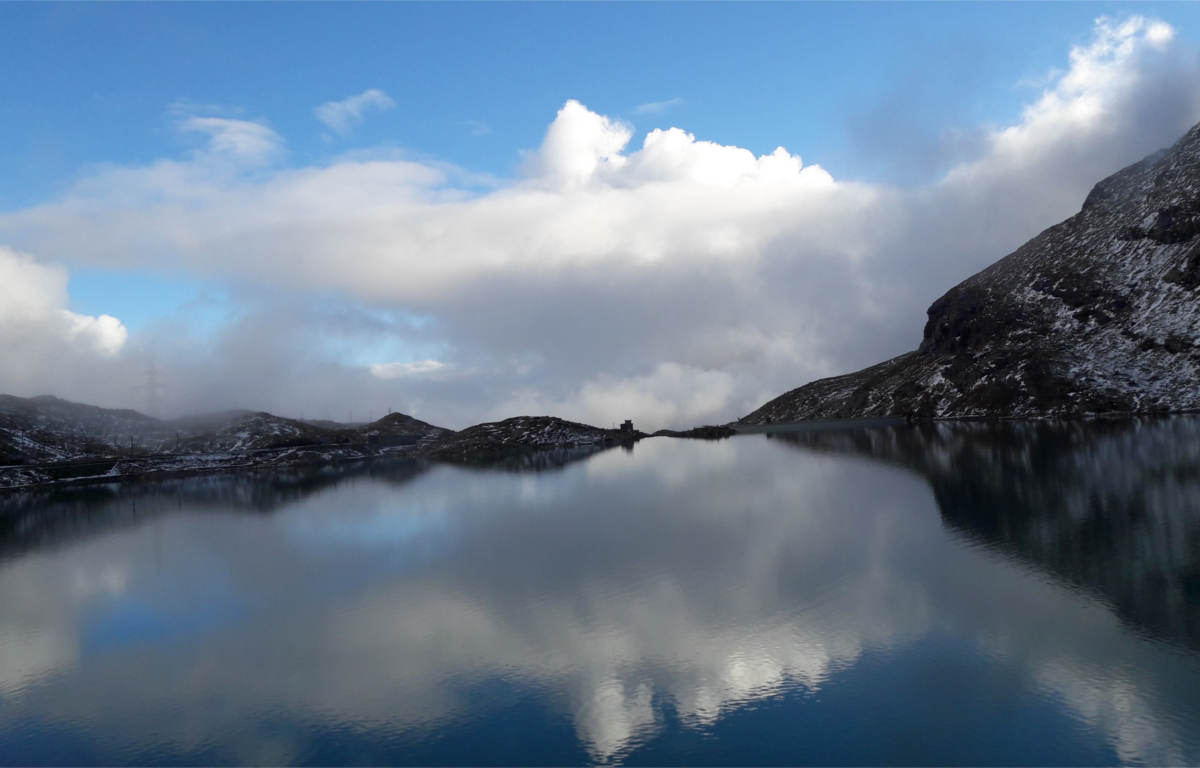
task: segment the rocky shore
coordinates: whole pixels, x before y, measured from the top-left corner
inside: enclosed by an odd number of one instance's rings
[[[540,451],[571,449],[587,451],[599,450],[621,444],[631,444],[647,436],[642,432],[605,429],[548,416],[520,416],[497,422],[477,425],[449,435],[430,446],[426,454],[429,458],[460,463],[487,463],[511,457],[515,455]]]

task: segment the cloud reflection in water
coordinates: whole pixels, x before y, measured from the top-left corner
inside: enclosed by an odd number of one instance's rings
[[[213,479],[134,491],[141,516],[135,522],[9,548],[0,566],[0,638],[33,638],[4,644],[0,657],[0,742],[7,754],[35,756],[22,722],[60,722],[85,734],[102,763],[167,755],[221,762],[329,762],[328,742],[346,745],[343,760],[446,762],[448,733],[473,733],[481,740],[474,757],[504,759],[504,739],[481,725],[517,705],[514,691],[569,720],[583,753],[553,752],[546,762],[689,759],[720,753],[734,720],[768,703],[797,708],[790,731],[764,731],[762,740],[791,746],[792,762],[805,760],[798,748],[829,740],[848,761],[879,762],[891,754],[931,763],[954,753],[979,763],[986,738],[967,732],[912,739],[912,711],[930,708],[929,734],[979,715],[955,703],[1007,702],[1017,711],[1049,706],[1113,752],[1040,753],[1106,755],[1122,761],[1193,762],[1199,758],[1196,687],[1200,672],[1194,652],[1161,642],[1163,627],[1152,623],[1135,630],[1100,589],[1080,589],[1033,548],[1018,558],[1001,546],[963,546],[973,519],[947,507],[946,478],[980,469],[946,446],[962,444],[987,455],[988,438],[956,432],[936,441],[912,432],[779,440],[748,436],[715,443],[651,439],[630,452],[608,451],[554,472],[492,472],[444,467],[333,477],[296,492],[215,493]],[[1135,438],[1024,435],[1026,453],[1052,448],[1079,471],[1050,478],[1009,467],[999,484],[964,477],[973,509],[986,509],[986,494],[1008,489],[1004,504],[1061,481],[1093,496],[1108,466],[1096,458],[1097,441],[1110,440],[1111,452],[1158,450],[1179,438],[1141,429]],[[824,733],[804,726],[877,663],[886,671],[854,703],[870,730]],[[935,650],[988,670],[984,677],[936,682],[917,661]],[[539,739],[553,721],[513,715],[508,738]],[[179,631],[153,636],[127,620],[131,608]],[[1008,516],[1042,531],[1059,512],[1053,507]],[[669,751],[688,732],[705,735],[704,751]],[[91,520],[132,499],[119,494],[88,507]],[[1186,510],[1159,509],[1165,519],[1188,519]],[[991,736],[1018,726],[994,718]],[[1056,735],[1029,748],[1057,749]],[[926,689],[928,703],[903,699]]]

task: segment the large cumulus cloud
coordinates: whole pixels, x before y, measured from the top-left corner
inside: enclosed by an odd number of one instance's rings
[[[906,351],[918,342],[924,308],[944,290],[1076,210],[1093,182],[1175,139],[1200,116],[1195,60],[1164,22],[1098,19],[1090,41],[1071,50],[1069,64],[1012,125],[979,129],[974,154],[928,185],[907,188],[839,179],[783,147],[764,155],[698,138],[680,128],[651,131],[637,146],[631,126],[567,100],[516,179],[498,185],[447,165],[384,153],[360,153],[314,168],[271,166],[283,139],[245,124],[206,123],[213,146],[187,159],[96,171],[55,201],[0,216],[0,239],[54,261],[176,270],[254,289],[259,297],[222,338],[249,359],[277,361],[266,367],[231,363],[218,346],[205,348],[212,387],[187,392],[192,402],[312,411],[347,397],[380,414],[385,407],[422,409],[422,416],[453,426],[533,408],[602,423],[632,417],[650,427],[732,419],[785,389]],[[313,356],[325,331],[311,308],[313,295],[337,297],[366,319],[353,330],[355,360]],[[376,323],[379,311],[423,319],[413,323]],[[262,386],[273,369],[297,374]]]
[[[117,318],[104,314],[93,316],[70,311],[67,289],[68,278],[65,269],[39,263],[28,255],[0,245],[0,347],[3,351],[4,364],[0,366],[0,389],[21,392],[44,387],[61,377],[81,377],[90,367],[111,364],[125,346],[128,334],[127,329]]]

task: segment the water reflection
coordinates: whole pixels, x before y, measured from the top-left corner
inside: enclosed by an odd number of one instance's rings
[[[350,479],[367,478],[398,486],[406,483],[428,468],[425,463],[411,460],[397,459],[314,467],[288,467],[271,470],[227,473],[128,482],[75,485],[54,489],[42,488],[0,495],[0,557],[12,556],[25,550],[60,545],[119,527],[139,524],[162,515],[184,510],[197,511],[270,513]]]
[[[834,763],[1033,763],[1194,762],[1200,757],[1196,708],[1200,668],[1191,652],[1145,641],[1116,618],[1110,606],[1019,562],[949,536],[937,508],[959,531],[970,527],[963,505],[1007,516],[998,529],[1057,530],[1008,507],[1062,482],[1079,486],[1045,502],[1097,494],[1077,450],[1099,450],[1087,436],[1076,437],[1076,458],[1052,462],[1059,480],[1011,491],[1020,448],[1003,438],[939,437],[899,431],[783,441],[746,436],[716,443],[653,439],[550,472],[487,472],[433,465],[283,483],[273,491],[237,480],[194,478],[138,489],[136,519],[110,511],[118,501],[63,500],[62,521],[32,537],[7,527],[0,550],[0,760],[16,762],[478,763],[675,762]],[[963,495],[953,515],[929,468],[941,467]],[[1174,574],[1154,550],[1137,545],[1142,569]],[[920,476],[842,455],[846,451],[920,469]],[[1104,549],[1108,533],[1071,544]],[[1002,473],[985,479],[953,479],[971,471]],[[1046,448],[1034,434],[1025,449],[1033,456]],[[1180,489],[1179,504],[1197,499]]]
[[[939,423],[844,430],[795,432],[776,435],[782,442],[822,452],[865,456],[914,470],[929,482],[945,523],[953,529],[1039,567],[1068,582],[1099,593],[1128,621],[1156,638],[1200,649],[1200,417],[1176,417],[1093,422]]]

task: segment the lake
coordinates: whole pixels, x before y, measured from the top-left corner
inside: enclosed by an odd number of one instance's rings
[[[1180,417],[1088,423],[919,424],[753,434],[712,442],[655,438],[588,456],[552,456],[490,469],[399,461],[296,471],[87,486],[0,499],[0,762],[11,764],[412,764],[1116,764],[1200,764],[1200,418]]]

